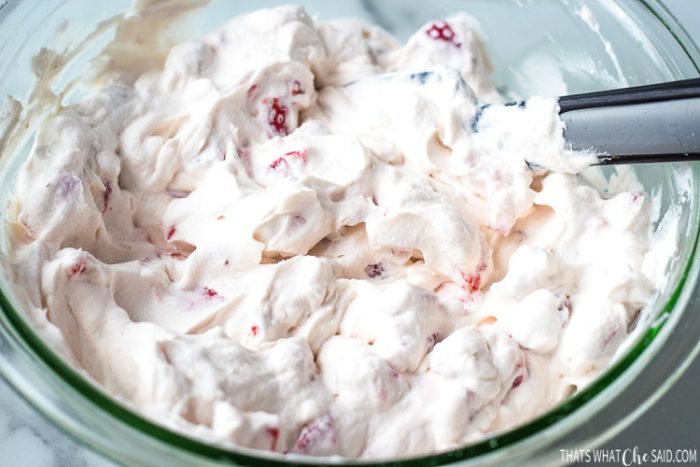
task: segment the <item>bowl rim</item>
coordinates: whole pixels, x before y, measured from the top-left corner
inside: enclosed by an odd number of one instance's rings
[[[685,305],[684,294],[697,285],[689,281],[693,268],[698,262],[700,239],[700,223],[698,219],[698,200],[691,197],[691,221],[688,228],[693,237],[689,255],[678,280],[667,300],[653,315],[654,322],[624,354],[586,387],[550,410],[515,428],[492,435],[478,442],[443,452],[406,458],[368,460],[342,459],[356,465],[400,466],[445,465],[461,460],[473,460],[499,451],[503,448],[517,445],[553,426],[569,415],[578,411],[608,388],[643,355],[670,321],[669,317],[683,312]],[[11,303],[4,289],[4,284],[0,283],[0,322],[10,324],[12,332],[22,345],[23,350],[53,370],[52,376],[58,376],[59,380],[81,395],[83,400],[117,421],[164,444],[213,461],[221,461],[253,466],[315,466],[335,463],[328,458],[305,456],[286,458],[261,452],[253,455],[230,448],[217,446],[168,428],[150,420],[102,390],[98,384],[72,366],[46,343],[25,317]],[[700,75],[700,50],[678,20],[660,0],[639,0],[641,4],[668,30]],[[35,409],[62,428],[61,422],[10,378],[0,373],[12,388]],[[71,430],[64,430],[75,440],[106,455],[104,451]]]

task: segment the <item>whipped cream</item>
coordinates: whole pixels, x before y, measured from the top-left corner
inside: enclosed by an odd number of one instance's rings
[[[249,13],[200,38],[173,46],[163,62],[119,59],[112,47],[109,74],[89,98],[56,111],[42,124],[31,154],[18,177],[9,228],[14,279],[32,304],[29,313],[52,346],[111,394],[157,422],[214,443],[287,453],[368,458],[402,457],[450,449],[518,425],[558,404],[605,368],[656,291],[644,262],[650,251],[652,204],[639,188],[600,192],[576,176],[592,159],[566,150],[556,100],[535,97],[519,105],[504,105],[488,76],[490,67],[478,25],[464,13],[425,25],[403,46],[381,29],[356,20],[313,21],[303,9],[289,6]]]

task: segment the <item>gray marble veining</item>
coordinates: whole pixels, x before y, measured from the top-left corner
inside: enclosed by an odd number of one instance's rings
[[[16,466],[39,467],[108,467],[113,465],[80,445],[67,436],[44,418],[10,388],[4,380],[0,379],[0,466],[5,467]]]

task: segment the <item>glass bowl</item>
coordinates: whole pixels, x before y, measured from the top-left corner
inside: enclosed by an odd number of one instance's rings
[[[498,88],[508,96],[555,95],[699,76],[700,52],[670,13],[656,0],[596,0],[584,1],[478,0],[433,0],[429,2],[407,2],[399,0],[365,0],[330,2],[308,0],[300,2],[322,19],[350,16],[362,17],[379,24],[403,40],[425,22],[461,10],[478,18],[487,38]],[[453,451],[415,458],[386,460],[385,465],[411,466],[453,464],[560,464],[561,449],[593,448],[626,427],[672,385],[700,350],[700,314],[695,310],[700,302],[698,247],[700,228],[700,168],[697,164],[643,165],[635,171],[648,192],[661,194],[660,212],[675,209],[681,214],[676,237],[677,251],[667,273],[668,278],[646,320],[638,325],[636,336],[598,379],[547,413],[516,428]],[[114,460],[129,465],[326,465],[348,461],[286,456],[217,447],[166,429],[148,420],[107,395],[67,363],[40,338],[22,311],[20,296],[9,284],[7,271],[3,265],[0,280],[0,374],[39,411],[80,442]],[[69,0],[5,1],[0,8],[0,95],[8,94],[26,103],[33,81],[31,58],[44,46],[59,50],[75,48],[78,41],[93,32],[97,24],[130,7],[127,0],[104,2]],[[288,2],[269,0],[238,2],[214,0],[189,21],[185,35],[193,36],[222,24],[227,18],[242,12]],[[0,205],[5,207],[14,187],[14,177],[28,154],[32,136],[31,130],[20,150],[7,152],[0,157]],[[81,74],[112,32],[108,27],[85,47],[78,49],[66,70],[58,76],[53,89],[59,89]],[[2,254],[8,250],[3,237]]]

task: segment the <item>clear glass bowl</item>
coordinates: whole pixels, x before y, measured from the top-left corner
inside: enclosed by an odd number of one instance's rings
[[[554,95],[692,77],[700,75],[700,52],[669,12],[657,0],[590,0],[586,3],[597,23],[586,22],[578,1],[486,0],[433,0],[429,2],[407,2],[399,0],[364,0],[337,2],[307,0],[300,2],[323,19],[358,15],[383,26],[403,40],[424,22],[461,10],[474,15],[483,25],[494,67],[494,77],[503,92],[524,97],[534,94]],[[391,465],[492,464],[553,464],[561,462],[560,449],[590,448],[600,444],[628,425],[673,384],[700,349],[700,326],[697,247],[700,230],[700,166],[693,164],[641,166],[637,171],[648,192],[663,193],[662,212],[672,207],[681,213],[676,256],[668,272],[669,278],[647,322],[641,324],[639,335],[600,378],[549,412],[517,428],[453,451],[425,457],[390,461]],[[329,464],[335,461],[267,454],[248,450],[232,450],[215,447],[154,424],[113,399],[71,367],[40,339],[20,308],[17,293],[8,286],[8,271],[2,270],[0,284],[0,374],[39,411],[76,439],[110,458],[127,465],[250,465]],[[129,7],[128,0],[101,2],[71,0],[7,1],[0,8],[0,95],[10,94],[25,102],[33,81],[29,60],[43,45],[62,51],[92,32],[96,24]],[[213,28],[239,12],[285,3],[273,0],[241,1],[214,0],[188,25],[191,36]],[[23,150],[0,156],[0,206],[4,206],[14,187],[14,177],[30,148],[30,138]],[[79,52],[54,86],[60,87],[81,73],[109,35],[109,30]]]

